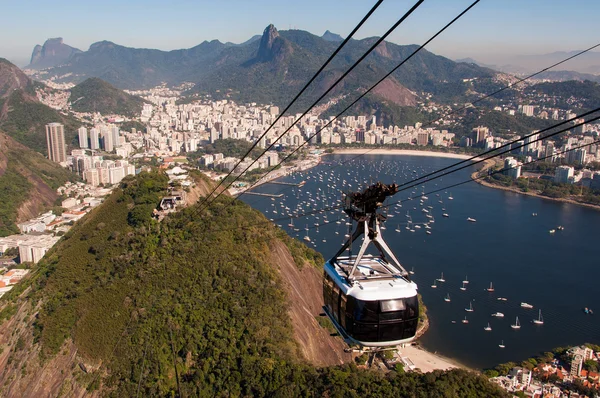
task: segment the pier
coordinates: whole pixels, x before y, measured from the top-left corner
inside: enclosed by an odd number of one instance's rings
[[[297,186],[299,187],[304,185],[305,183],[305,181],[301,181],[300,183],[294,183],[275,181],[269,181],[264,183],[265,184],[273,184],[291,186]]]
[[[247,191],[243,193],[246,195],[253,195],[267,197],[275,198],[279,198],[283,197],[283,194],[279,194],[275,195],[275,194],[262,193]]]

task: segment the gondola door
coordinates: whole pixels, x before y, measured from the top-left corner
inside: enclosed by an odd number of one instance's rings
[[[340,297],[340,304],[339,317],[340,321],[339,322],[342,327],[342,328],[346,329],[346,312],[347,298],[345,294],[341,292]]]
[[[335,320],[339,323],[340,323],[339,301],[340,301],[340,290],[339,288],[335,283],[333,287],[332,298],[332,313]]]

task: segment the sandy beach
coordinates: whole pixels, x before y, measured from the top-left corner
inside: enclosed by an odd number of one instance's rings
[[[380,148],[374,149],[368,149],[364,148],[360,149],[354,149],[344,148],[342,149],[335,149],[333,154],[350,154],[357,155],[361,154],[370,155],[399,155],[422,156],[446,158],[463,159],[467,159],[471,158],[471,155],[460,154],[444,152],[414,150],[392,149],[384,149]]]
[[[405,347],[398,350],[400,356],[409,360],[414,364],[414,367],[419,369],[424,373],[430,372],[434,370],[445,370],[455,368],[469,369],[466,367],[451,359],[447,358],[435,353],[428,352],[419,346],[408,345]]]

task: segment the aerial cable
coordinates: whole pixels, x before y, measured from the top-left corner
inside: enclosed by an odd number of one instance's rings
[[[348,42],[353,36],[371,16],[384,0],[378,0],[374,6],[370,10],[342,42],[313,76],[303,87],[300,91],[270,125],[248,150],[240,160],[212,191],[206,197],[205,201],[211,197],[240,164],[260,142],[272,128],[299,98],[311,84],[321,73],[325,68]]]
[[[600,115],[588,120],[560,130],[552,133],[544,137],[539,138],[526,144],[525,143],[512,148],[506,151],[498,153],[483,159],[476,161],[478,163],[498,157],[515,149],[518,149],[530,144],[559,134],[593,121],[600,119]],[[343,208],[343,205],[338,205],[336,206],[332,206],[322,209],[306,212],[298,216],[299,217],[289,216],[283,217],[276,220],[285,220],[291,218],[300,218],[333,210]],[[461,170],[464,168],[472,166],[472,163],[461,168],[449,171],[441,175],[434,177],[427,181],[415,185],[420,185],[434,180]],[[600,108],[578,116],[577,118],[582,118],[580,117],[594,111],[600,110]],[[414,187],[413,186],[401,189],[398,192]],[[562,125],[562,122],[551,127],[552,128]],[[401,203],[401,201],[394,202],[391,204]],[[233,204],[237,199],[232,199]],[[538,160],[545,159],[546,158],[541,158]],[[389,205],[383,206],[388,207]]]
[[[524,78],[519,79],[517,82],[509,84],[500,89],[488,94],[481,98],[471,102],[468,104],[473,105],[481,101],[497,94],[503,91],[544,72],[559,65],[585,53],[599,46],[600,46],[600,43],[579,52],[552,65],[547,67]],[[332,120],[331,122],[322,127],[311,136],[304,143],[288,156],[278,163],[278,165],[285,161],[298,150],[309,142],[314,137],[333,122]],[[341,163],[331,167],[331,168],[338,167],[344,164],[349,163],[367,154],[377,148],[371,148],[362,153],[355,156]],[[427,126],[459,111],[466,109],[468,106],[463,107],[452,111],[443,116],[426,123],[424,126]],[[334,120],[340,116],[356,103],[356,100],[333,119]],[[464,162],[460,162],[452,166],[448,166],[448,168],[453,167]],[[268,172],[260,178],[263,178],[270,173]],[[280,192],[284,190],[289,188],[283,188]],[[480,154],[471,159],[482,155]],[[534,133],[532,134],[540,133],[539,132]],[[443,170],[438,170],[439,172]],[[252,187],[248,189],[249,191]]]
[[[343,74],[328,89],[296,120],[275,140],[262,152],[261,156],[269,150],[300,120],[341,82],[350,72],[354,69],[388,36],[411,14],[422,4],[424,0],[418,0],[412,8],[408,11],[383,35]],[[258,158],[252,162],[219,193],[215,197],[207,206],[201,209],[201,211],[207,207],[236,181],[258,160]],[[476,0],[476,3],[481,0]]]
[[[337,205],[324,208],[323,209],[313,210],[300,214],[276,218],[272,220],[268,219],[244,226],[240,226],[224,228],[213,229],[209,232],[217,232],[250,228],[262,225],[272,225],[277,222],[292,219],[299,219],[318,214],[325,213],[335,210],[342,209],[344,205]],[[504,169],[495,170],[487,174],[472,178],[437,189],[423,193],[429,195],[482,179],[513,169],[513,167],[503,168]],[[527,162],[520,164],[523,166],[541,161],[579,149],[596,144],[600,143],[600,139],[592,142],[574,147]],[[409,197],[404,199],[390,202],[380,207],[382,208],[388,208],[394,205],[411,201],[414,199]],[[305,229],[311,230],[328,225],[328,223],[319,223],[321,224],[311,226]]]
[[[509,167],[507,168],[500,169],[489,173],[457,183],[446,186],[442,188],[431,191],[425,193],[425,195],[428,195],[436,193],[475,181],[486,178],[493,175],[501,173],[513,169],[513,167]],[[542,161],[547,159],[552,158],[557,155],[560,155],[595,144],[600,143],[600,140],[595,140],[595,141],[564,150],[564,151],[549,155],[527,162],[520,164],[523,166],[534,163]],[[408,201],[413,199],[406,199],[404,200],[390,203],[382,207],[388,207],[395,204]]]
[[[378,81],[362,94],[359,97],[343,110],[335,116],[325,125],[312,135],[308,137],[306,141],[299,146],[278,163],[275,167],[279,166],[287,160],[303,147],[322,130],[330,125],[339,117],[343,114],[378,85],[390,76],[394,72],[403,65],[449,27],[453,24],[465,14],[481,0],[476,0],[429,39],[395,67]],[[267,176],[273,169],[263,175],[258,181]],[[248,190],[252,189],[256,184],[255,182]],[[288,129],[278,138],[280,138],[290,129]],[[238,198],[244,195],[243,191],[238,197]],[[385,35],[381,38],[381,39],[385,39]],[[240,176],[244,173],[243,171]]]
[[[491,159],[531,144],[554,136],[593,121],[600,119],[600,115],[588,120],[551,133],[528,142],[513,147],[512,145],[522,140],[521,138],[509,142],[496,149],[485,152],[484,154],[488,154],[497,151],[497,149],[509,147],[509,148],[486,158],[480,158],[481,155],[477,155],[467,159],[465,159],[453,165],[445,167],[437,171],[425,175],[417,179],[404,183],[399,186],[399,192],[415,187],[452,173],[483,162],[486,160]],[[567,120],[543,130],[541,132],[547,131],[574,120],[588,115],[595,112],[600,111],[600,107],[585,113],[575,118]],[[444,170],[447,170],[457,165],[465,163],[471,161],[473,162],[454,169],[450,170],[438,175],[434,176]],[[538,132],[525,137],[530,137],[536,134],[542,135]],[[431,176],[423,181],[422,179],[426,176]]]

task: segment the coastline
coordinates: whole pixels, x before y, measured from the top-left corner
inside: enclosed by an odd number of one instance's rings
[[[436,352],[431,352],[420,345],[408,345],[398,350],[399,355],[404,359],[408,359],[417,368],[423,373],[427,373],[436,370],[446,370],[458,368],[477,372],[477,370],[468,367],[451,358],[442,355]]]
[[[369,149],[342,148],[344,149],[334,149],[333,154],[353,154],[358,155],[362,154],[375,155],[399,155],[422,156],[446,158],[463,159],[468,159],[472,157],[471,155],[453,153],[449,152],[441,152],[421,150],[392,149],[384,149],[380,148],[368,150]]]
[[[447,357],[436,352],[432,352],[428,350],[420,344],[418,343],[414,345],[412,344],[402,346],[398,349],[398,353],[405,364],[410,364],[424,373],[430,372],[436,370],[446,370],[455,368],[459,368],[473,371],[477,371],[470,368],[452,358]],[[425,316],[423,321],[417,330],[416,337],[417,340],[424,335],[430,326],[429,319],[425,311]]]
[[[385,149],[379,148],[370,150],[366,153],[365,149],[347,148],[341,149],[334,149],[333,154],[347,154],[358,155],[362,154],[379,155],[401,155],[422,156],[461,159],[468,159],[472,157],[471,155],[458,154],[454,153],[416,150],[396,149]],[[580,202],[569,198],[555,198],[544,196],[534,192],[523,192],[517,188],[501,186],[490,183],[482,179],[476,179],[479,173],[486,170],[494,165],[496,161],[488,159],[484,162],[484,166],[472,173],[471,178],[477,183],[483,186],[538,198],[552,201],[572,204],[582,206],[600,211],[600,205]],[[478,157],[473,160],[479,160]]]
[[[549,197],[533,192],[524,192],[514,187],[508,187],[502,186],[488,182],[481,178],[477,178],[478,174],[482,171],[486,170],[493,166],[495,162],[491,160],[486,160],[484,166],[480,170],[476,171],[471,174],[471,178],[477,183],[483,186],[490,188],[502,190],[519,194],[557,202],[567,203],[581,206],[589,208],[600,211],[600,205],[596,205],[587,203],[580,202],[572,199],[566,198],[555,198]]]

